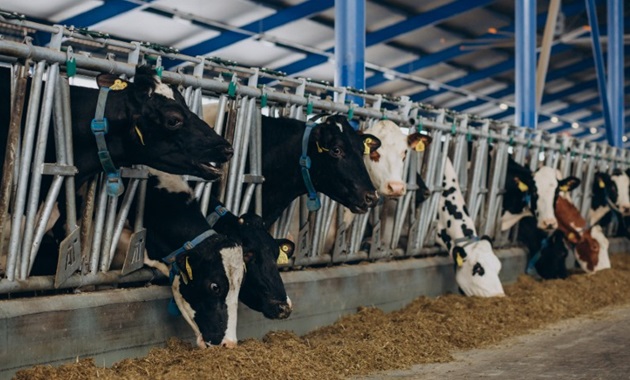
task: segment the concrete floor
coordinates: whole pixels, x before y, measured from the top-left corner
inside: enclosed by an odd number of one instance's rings
[[[495,347],[484,349],[478,349],[455,353],[455,362],[438,364],[418,365],[408,370],[390,371],[361,378],[361,380],[389,379],[404,380],[441,379],[453,380],[470,379],[502,379],[515,380],[519,379],[606,380],[630,379],[630,306],[606,309],[588,317],[577,318],[561,322],[534,333],[509,339]]]

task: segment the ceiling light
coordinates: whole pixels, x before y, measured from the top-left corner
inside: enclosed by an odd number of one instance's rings
[[[440,89],[440,88],[439,84],[432,82],[430,84],[429,82],[428,88],[433,91],[436,91]]]
[[[591,127],[590,129],[590,133],[592,134],[596,134],[598,130],[596,127]]]
[[[627,142],[628,141],[628,137],[624,135],[623,137],[622,135],[622,140],[623,142]]]
[[[550,118],[552,119],[550,119],[552,123],[558,123],[559,120],[558,117],[554,116],[552,117]]]
[[[575,122],[573,122],[572,124],[571,122],[571,127],[574,129],[578,129],[579,127],[579,123]]]
[[[500,103],[499,106],[500,109],[502,110],[506,110],[508,109],[508,105],[504,103]]]
[[[493,34],[497,34],[497,29],[493,27],[489,27],[491,28],[488,28],[488,33]]]

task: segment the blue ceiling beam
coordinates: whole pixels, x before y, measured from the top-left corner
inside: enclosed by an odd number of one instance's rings
[[[551,71],[547,74],[547,81],[551,81],[557,79],[562,78],[575,73],[580,72],[593,66],[593,61],[589,58],[576,63]],[[486,96],[499,100],[506,96],[513,95],[515,88],[514,84],[509,86],[501,90],[488,94]],[[454,107],[452,109],[458,112],[464,112],[468,109],[487,103],[487,101],[482,99],[467,102]]]
[[[301,19],[310,17],[334,6],[334,0],[308,0],[296,5],[280,10],[273,14],[240,27],[240,28],[253,33],[262,33]],[[251,37],[250,35],[232,31],[227,31],[222,33],[218,36],[201,42],[181,50],[183,54],[194,56],[207,54]]]
[[[413,16],[400,22],[366,34],[366,48],[395,38],[400,35],[432,25],[442,22],[456,15],[487,5],[493,1],[488,0],[457,1],[415,16]],[[326,62],[327,58],[317,54],[309,53],[305,58],[284,66],[274,69],[289,74],[297,73]],[[335,48],[330,48],[325,51],[331,54]]]
[[[461,45],[456,45],[438,52],[427,55],[420,58],[398,66],[392,70],[407,74],[421,69],[456,58],[463,55],[471,53],[471,51],[466,51],[461,49]],[[560,8],[566,17],[585,11],[585,5],[581,2],[577,2]],[[389,80],[380,73],[377,73],[366,79],[366,88],[374,87]],[[537,16],[537,25],[544,25],[547,15],[546,11]],[[514,32],[514,25],[510,25],[499,29],[500,31],[507,32]],[[484,39],[497,37],[493,34],[487,33],[476,38],[479,39]],[[597,2],[603,2],[603,0],[598,0]]]
[[[515,59],[510,57],[509,59],[494,65],[448,82],[445,84],[449,86],[460,87],[509,71],[514,69]],[[421,101],[428,98],[449,91],[445,89],[440,89],[438,90],[424,90],[410,96],[411,100],[416,101]],[[570,46],[562,44],[557,44],[552,47],[552,54],[555,54],[573,49]]]

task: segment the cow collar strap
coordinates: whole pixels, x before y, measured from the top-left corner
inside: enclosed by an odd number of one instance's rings
[[[219,219],[228,213],[228,211],[223,205],[219,204],[206,218],[211,228],[213,228],[216,223],[217,223]]]
[[[308,193],[307,207],[309,211],[315,211],[320,210],[321,204],[311,179],[309,170],[311,166],[311,160],[308,154],[308,145],[309,139],[312,129],[318,125],[312,121],[306,123],[306,128],[303,134],[302,143],[302,153],[299,162],[301,169],[303,180]]]
[[[161,260],[167,264],[171,264],[171,273],[175,268],[176,274],[179,272],[176,261],[177,257],[182,253],[191,250],[211,236],[216,234],[215,230],[209,229],[199,235],[193,239],[184,243],[181,247],[171,253],[167,256]]]
[[[94,118],[91,123],[91,130],[95,137],[97,145],[99,159],[102,167],[106,175],[106,191],[109,196],[118,197],[123,193],[124,189],[120,172],[114,164],[108,149],[105,136],[108,132],[108,122],[104,115],[107,98],[110,88],[106,87],[101,87],[100,89]]]
[[[479,241],[480,239],[478,236],[474,235],[470,236],[468,236],[460,238],[454,239],[453,244],[454,242],[454,246],[460,246],[461,248],[465,248],[469,245]],[[460,243],[464,243],[462,244],[460,245]]]

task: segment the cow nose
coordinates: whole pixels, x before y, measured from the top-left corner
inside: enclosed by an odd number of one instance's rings
[[[387,195],[394,196],[398,196],[403,195],[406,189],[406,187],[405,183],[398,181],[389,181],[387,184]]]
[[[237,342],[228,339],[224,339],[221,343],[220,346],[226,348],[236,348],[237,346]]]
[[[280,313],[278,314],[278,318],[281,319],[285,319],[289,317],[292,311],[292,309],[291,305],[287,304],[280,304],[279,307]]]
[[[379,197],[377,192],[375,191],[373,192],[367,192],[365,195],[365,202],[368,207],[373,207],[377,202]]]
[[[227,160],[228,160],[232,158],[234,154],[234,150],[232,146],[230,145],[228,145],[223,148],[223,153]]]
[[[542,221],[542,225],[544,229],[549,230],[553,230],[557,228],[557,221],[554,219],[546,219]]]

